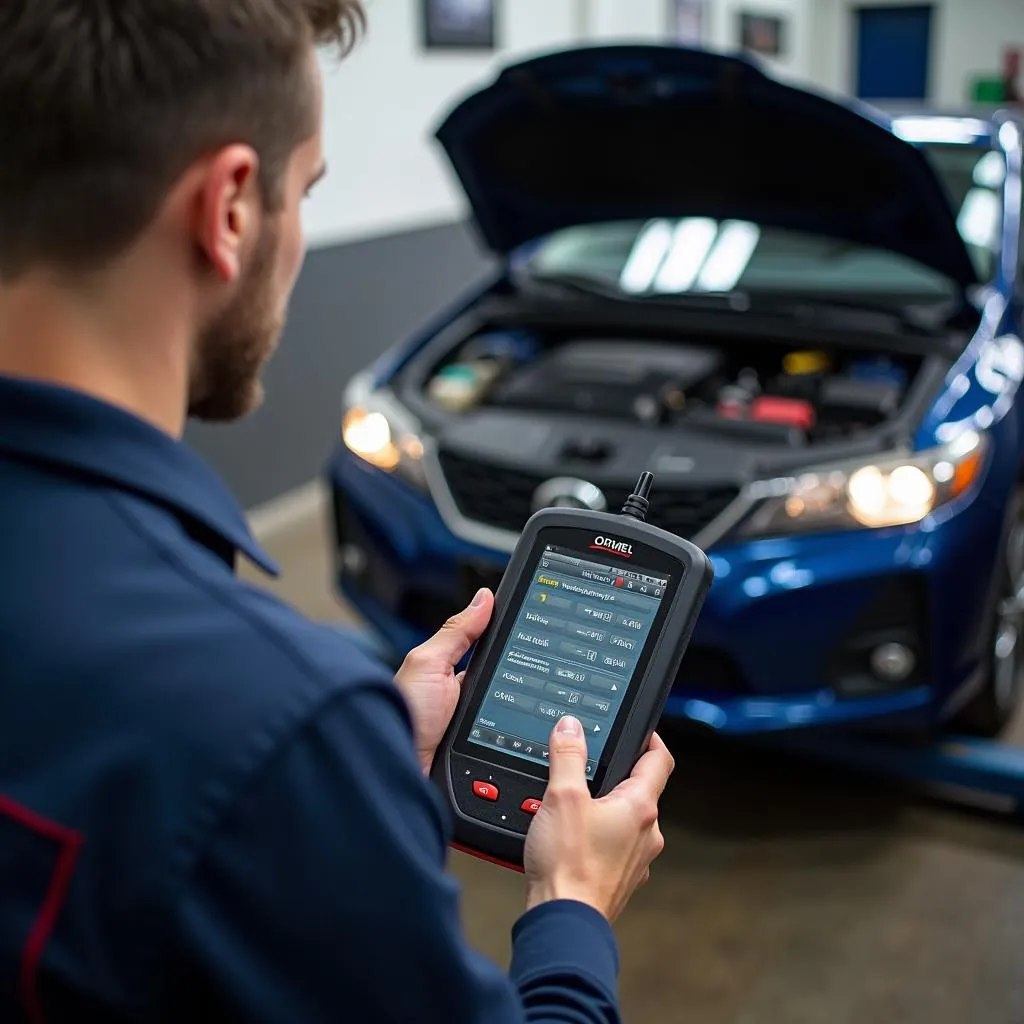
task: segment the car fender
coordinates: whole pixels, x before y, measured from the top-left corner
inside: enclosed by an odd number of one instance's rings
[[[993,293],[987,301],[978,331],[949,371],[944,384],[915,435],[913,446],[917,451],[949,443],[966,431],[986,432],[990,439],[989,464],[983,478],[984,499],[1004,504],[1024,471],[1024,419],[1020,405],[1024,397],[1024,346],[1007,296]]]

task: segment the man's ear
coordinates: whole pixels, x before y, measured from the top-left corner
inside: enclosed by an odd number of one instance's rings
[[[234,282],[241,272],[245,254],[252,244],[258,231],[260,208],[257,174],[259,163],[257,153],[249,146],[238,144],[225,147],[214,154],[207,164],[198,200],[196,236],[200,248],[219,278],[226,283]]]

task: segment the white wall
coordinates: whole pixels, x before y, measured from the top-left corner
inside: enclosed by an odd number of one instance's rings
[[[963,106],[968,102],[969,83],[977,74],[990,74],[1001,70],[1003,48],[1016,45],[1024,48],[1024,0],[931,0],[934,5],[930,91],[930,101],[938,105]],[[855,11],[860,6],[906,6],[911,0],[813,0],[813,16],[811,21],[813,77],[829,90],[848,92],[854,88],[854,67],[856,26]]]
[[[710,24],[709,43],[713,48],[726,51],[737,51],[740,47],[740,13],[762,14],[783,19],[786,25],[784,45],[785,49],[778,59],[763,60],[766,70],[775,75],[797,82],[809,82],[814,80],[811,28],[812,9],[823,0],[710,0]]]
[[[369,32],[353,54],[341,64],[325,63],[325,153],[330,172],[305,205],[305,223],[311,247],[455,219],[463,215],[462,197],[432,135],[440,118],[456,97],[490,75],[497,66],[517,56],[567,46],[577,39],[578,0],[504,0],[498,32],[500,48],[493,53],[424,52],[420,46],[419,0],[367,0]]]
[[[664,41],[669,23],[668,5],[666,0],[590,0],[583,5],[589,8],[589,37],[592,42],[603,42],[612,40],[631,41]]]

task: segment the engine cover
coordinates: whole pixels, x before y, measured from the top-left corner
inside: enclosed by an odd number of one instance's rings
[[[536,361],[504,377],[491,392],[489,404],[504,407],[594,413],[604,416],[649,421],[658,419],[661,413],[692,388],[705,382],[721,368],[723,360],[719,352],[711,349],[670,343],[639,342],[634,339],[578,339],[555,348]]]

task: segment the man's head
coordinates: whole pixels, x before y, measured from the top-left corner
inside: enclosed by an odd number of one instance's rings
[[[0,5],[0,286],[9,287],[40,274],[87,293],[139,257],[178,284],[189,329],[189,409],[198,416],[220,420],[236,418],[253,408],[262,396],[259,375],[281,332],[286,306],[303,255],[300,202],[324,169],[321,145],[321,87],[315,47],[332,44],[346,53],[363,25],[358,0],[14,0]]]

